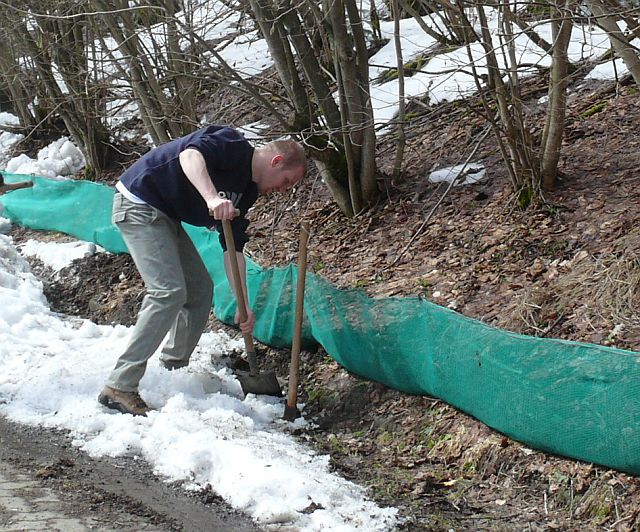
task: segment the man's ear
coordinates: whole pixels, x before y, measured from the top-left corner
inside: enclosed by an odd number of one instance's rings
[[[284,162],[284,156],[280,154],[276,154],[271,160],[271,166],[274,167],[281,163],[283,160]]]

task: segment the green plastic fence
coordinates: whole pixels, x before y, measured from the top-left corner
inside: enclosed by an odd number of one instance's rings
[[[340,290],[318,276],[308,274],[305,302],[304,344],[319,342],[334,359],[349,371],[405,392],[437,397],[514,439],[536,449],[600,464],[636,475],[640,474],[640,358],[638,353],[582,343],[530,337],[503,331],[418,298],[370,298],[358,290]],[[15,222],[32,228],[61,231],[96,243],[113,252],[126,251],[116,229],[110,223],[112,189],[87,182],[34,178],[35,188],[15,191],[3,196],[4,215]],[[248,267],[248,282],[257,319],[255,337],[267,344],[282,347],[290,345],[293,330],[294,292],[297,272],[295,267],[263,269],[252,263]],[[205,261],[215,283],[215,313],[223,322],[232,323],[234,305],[224,273],[217,235],[202,229],[187,227]],[[25,176],[7,176],[7,181],[25,180]]]

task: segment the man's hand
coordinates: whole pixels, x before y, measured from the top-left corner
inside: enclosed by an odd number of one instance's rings
[[[209,213],[215,220],[231,220],[237,216],[237,210],[230,200],[219,197],[214,197],[206,201]]]
[[[234,319],[235,323],[239,325],[241,331],[245,334],[252,334],[254,328],[255,322],[255,318],[254,314],[251,309],[247,307],[247,318],[245,322],[240,322],[240,316],[237,310]]]

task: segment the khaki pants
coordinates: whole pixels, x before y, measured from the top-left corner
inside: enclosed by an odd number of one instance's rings
[[[109,386],[122,391],[137,391],[139,383],[144,374],[148,360],[158,348],[169,331],[169,337],[162,350],[161,358],[166,364],[175,367],[186,366],[200,338],[212,305],[213,287],[212,281],[198,252],[181,224],[150,205],[133,203],[119,193],[115,193],[112,220],[119,229],[146,287],[146,293],[128,344],[124,352],[119,358],[107,382]]]

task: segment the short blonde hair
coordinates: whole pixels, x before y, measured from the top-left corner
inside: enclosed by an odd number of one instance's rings
[[[306,169],[306,155],[302,146],[296,141],[290,139],[288,140],[277,140],[269,142],[267,146],[272,153],[281,154],[284,158],[284,168],[296,168],[301,167]]]

